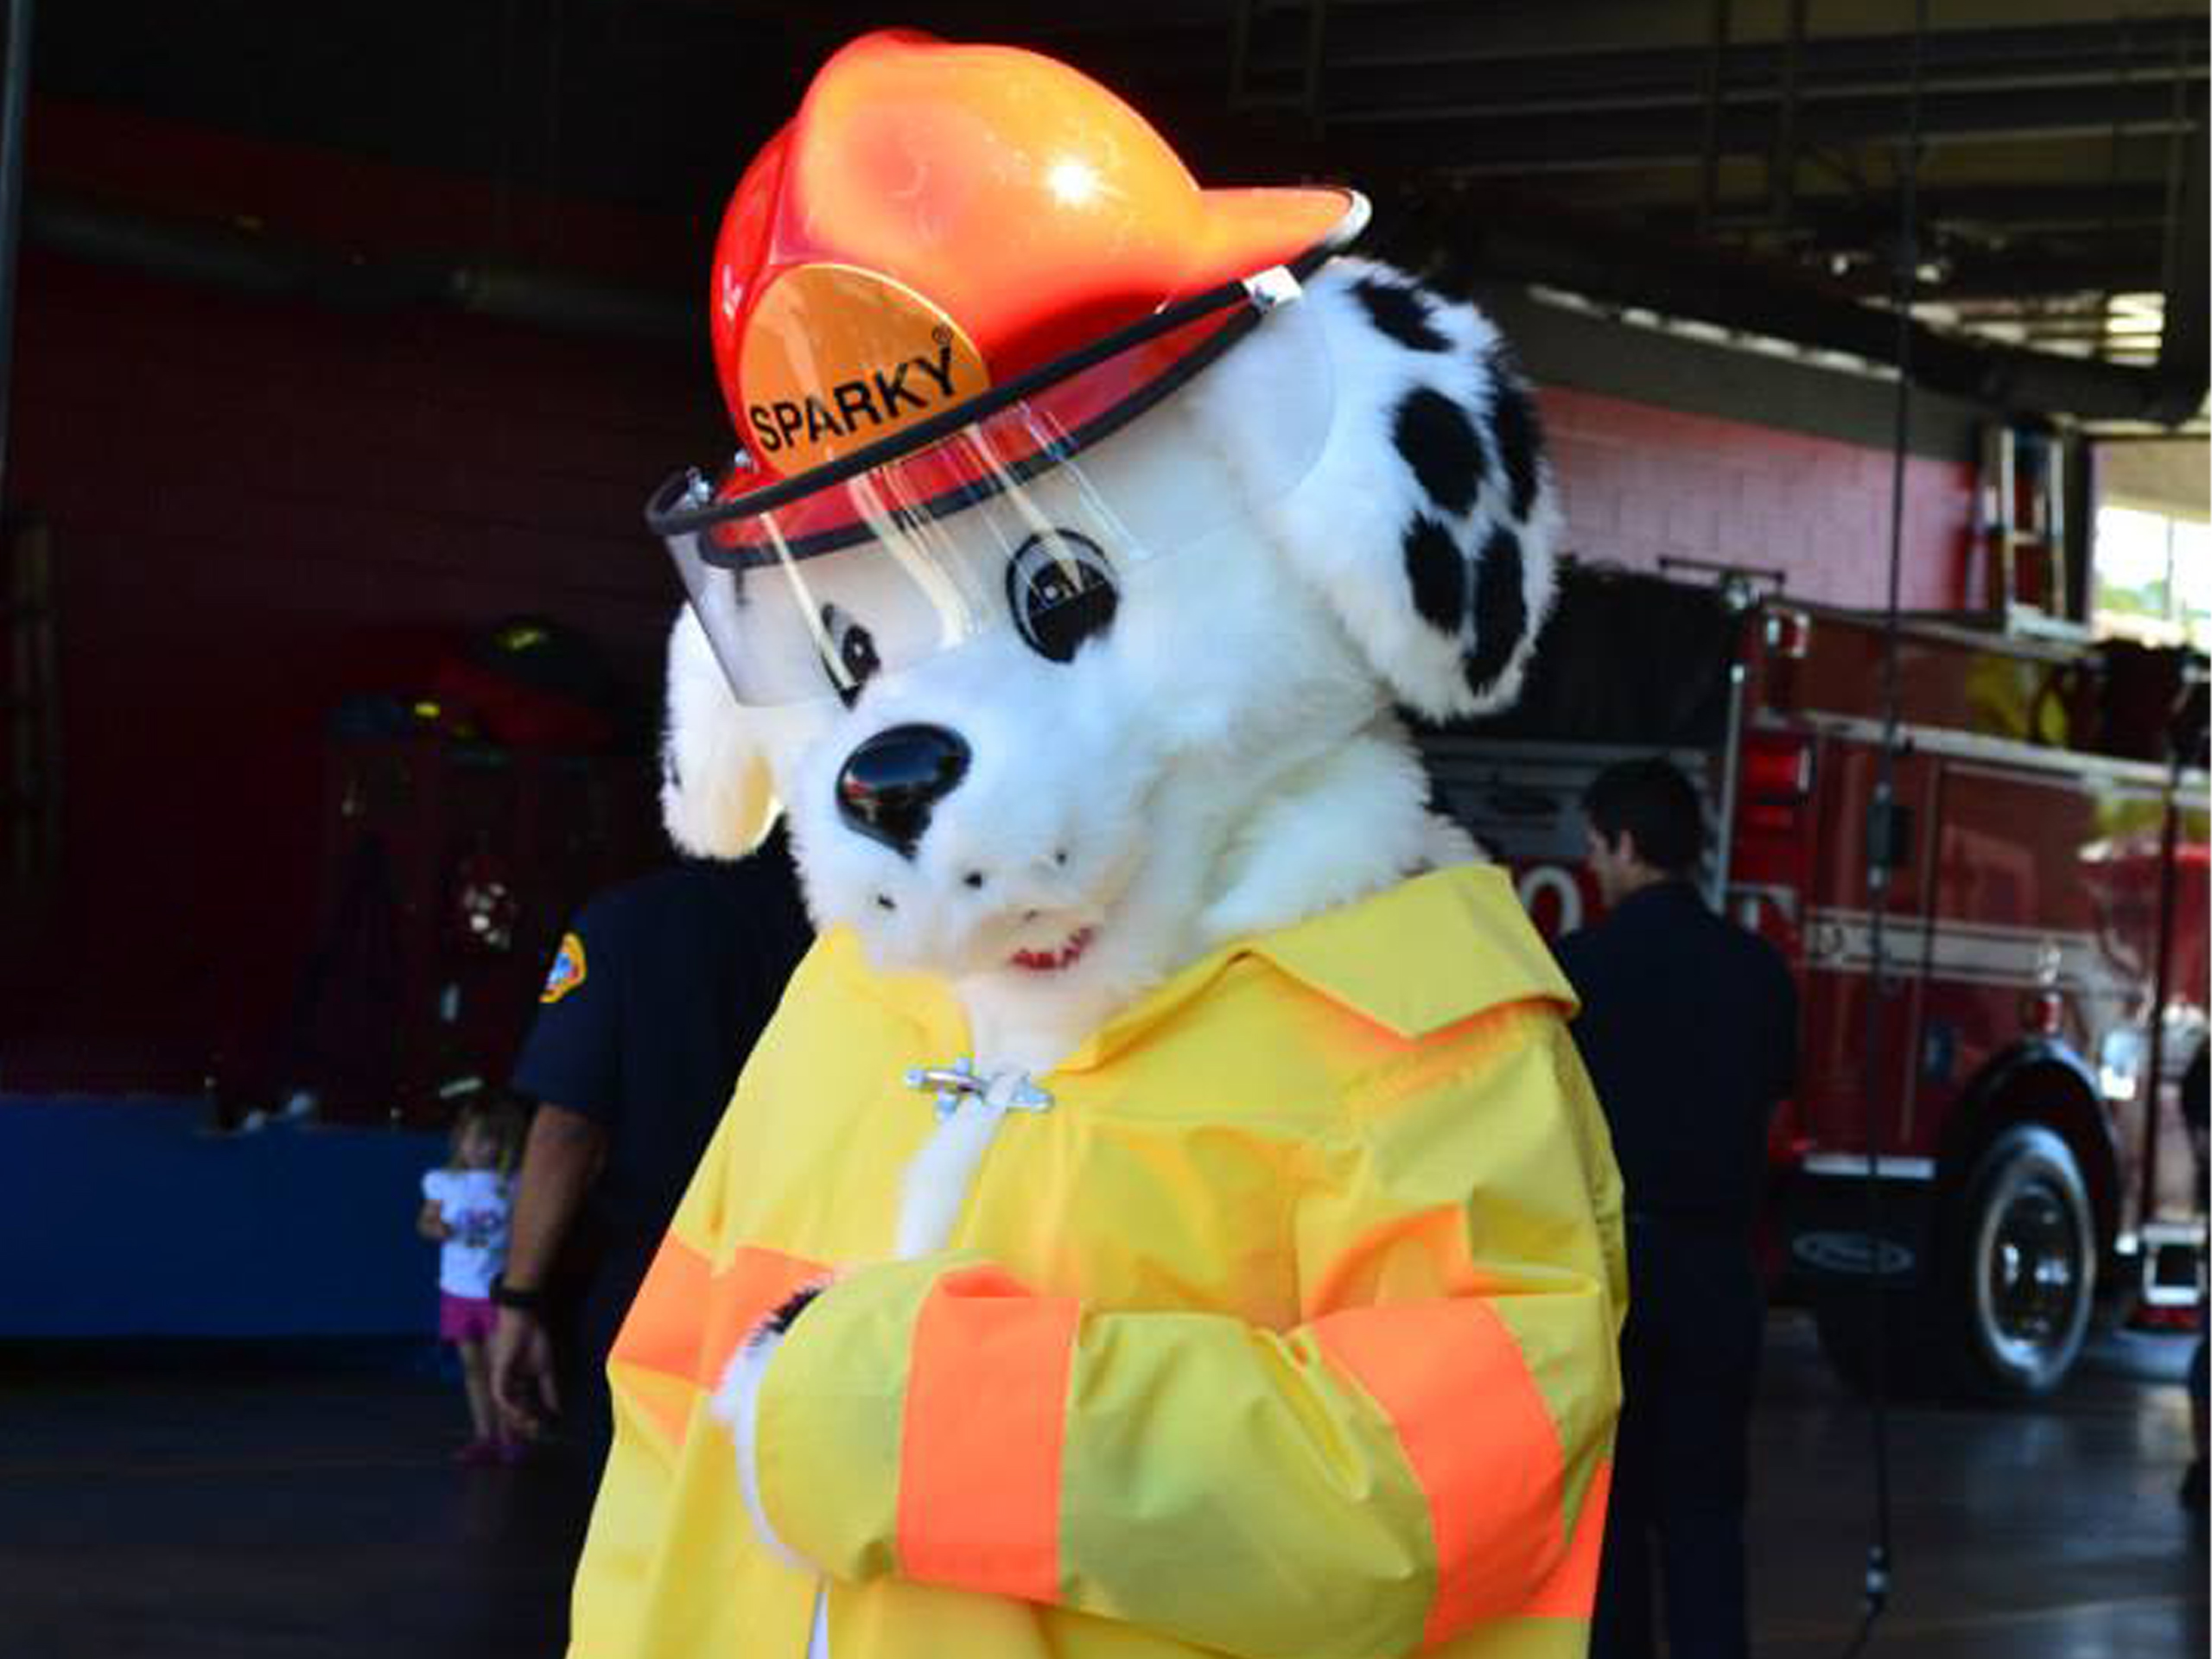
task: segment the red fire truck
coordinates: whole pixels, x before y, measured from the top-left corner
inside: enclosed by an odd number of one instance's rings
[[[2074,1364],[2100,1290],[2121,1292],[2130,1317],[2157,1323],[2193,1319],[2202,1283],[2205,1207],[2176,1085],[2207,1033],[2207,776],[2202,762],[2202,658],[1932,615],[1902,618],[1896,639],[1897,728],[1886,725],[1885,618],[1793,601],[1737,577],[1712,584],[1573,569],[1523,699],[1504,717],[1425,734],[1444,801],[1517,875],[1524,902],[1554,934],[1592,919],[1598,896],[1582,866],[1581,790],[1604,765],[1630,755],[1669,753],[1705,791],[1713,833],[1705,880],[1714,904],[1781,948],[1797,978],[1802,1007],[1799,1088],[1772,1128],[1770,1254],[1779,1292],[1809,1300],[1827,1351],[1846,1374],[1863,1379],[1879,1331],[1903,1378],[2002,1397],[2050,1390]],[[1870,874],[1869,841],[1888,847],[1881,874]],[[1891,805],[1876,803],[1887,744]]]

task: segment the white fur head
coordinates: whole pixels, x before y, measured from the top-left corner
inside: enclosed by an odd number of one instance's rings
[[[1306,361],[1270,319],[1192,381],[1082,459],[1082,478],[1108,503],[1146,503],[1146,523],[1172,522],[1177,492],[1220,491],[1188,516],[1211,530],[1146,557],[1086,524],[1114,571],[1113,613],[1063,662],[1033,648],[1009,615],[957,646],[874,673],[847,704],[833,695],[766,708],[739,705],[688,607],[671,638],[664,812],[672,836],[689,850],[729,856],[753,843],[780,801],[817,923],[851,927],[881,967],[930,970],[951,980],[993,1057],[1040,1068],[1144,987],[1228,937],[1294,920],[1470,849],[1426,812],[1426,781],[1391,705],[1436,717],[1468,713],[1510,698],[1550,596],[1552,547],[1560,521],[1527,400],[1486,321],[1378,266],[1338,258],[1315,277],[1300,303],[1327,343],[1326,435],[1302,481],[1285,493],[1270,447],[1315,396]],[[854,813],[849,782],[865,746],[891,742],[944,758],[945,786],[894,836]],[[849,556],[823,576],[861,622],[903,577],[889,561]],[[963,558],[990,566],[1006,539],[972,509],[942,525]],[[1047,519],[1078,484],[1049,473],[1029,486],[1021,512]],[[811,642],[762,640],[749,648],[813,650]]]

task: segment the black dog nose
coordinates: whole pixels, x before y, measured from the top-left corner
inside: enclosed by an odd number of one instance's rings
[[[856,747],[842,768],[837,781],[838,808],[844,819],[856,831],[884,843],[910,860],[927,827],[934,804],[959,784],[968,768],[971,753],[961,736],[943,728],[919,724],[899,726],[877,733]]]

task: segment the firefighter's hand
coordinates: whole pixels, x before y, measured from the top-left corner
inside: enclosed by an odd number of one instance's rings
[[[508,1432],[518,1438],[532,1438],[542,1433],[550,1416],[558,1414],[560,1404],[550,1339],[542,1319],[536,1314],[509,1307],[500,1307],[491,1344],[491,1387],[497,1407]]]

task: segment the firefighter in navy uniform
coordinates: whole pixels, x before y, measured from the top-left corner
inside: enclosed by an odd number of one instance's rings
[[[615,1332],[732,1092],[738,1072],[812,937],[781,830],[749,857],[734,862],[689,860],[609,889],[586,905],[561,943],[511,1083],[537,1103],[518,1176],[509,1258],[493,1294],[500,1313],[493,1346],[493,1393],[515,1428],[535,1432],[556,1409],[574,1429],[597,1472],[612,1435],[605,1361]],[[548,1316],[572,1313],[575,1350],[556,1367]],[[549,1307],[557,1268],[580,1281],[573,1309]]]
[[[1748,1650],[1744,1556],[1747,1426],[1764,1319],[1752,1245],[1770,1116],[1794,1080],[1797,1017],[1796,990],[1778,951],[1710,912],[1691,880],[1704,839],[1699,799],[1687,779],[1656,758],[1608,767],[1585,793],[1589,863],[1609,910],[1602,922],[1561,939],[1557,954],[1583,1005],[1572,1029],[1611,1128],[1628,1211],[1630,1308],[1622,1338],[1624,1402],[1591,1651],[1594,1659],[1648,1659],[1652,1653],[1651,1550],[1656,1542],[1670,1651],[1684,1659],[1742,1659]]]

